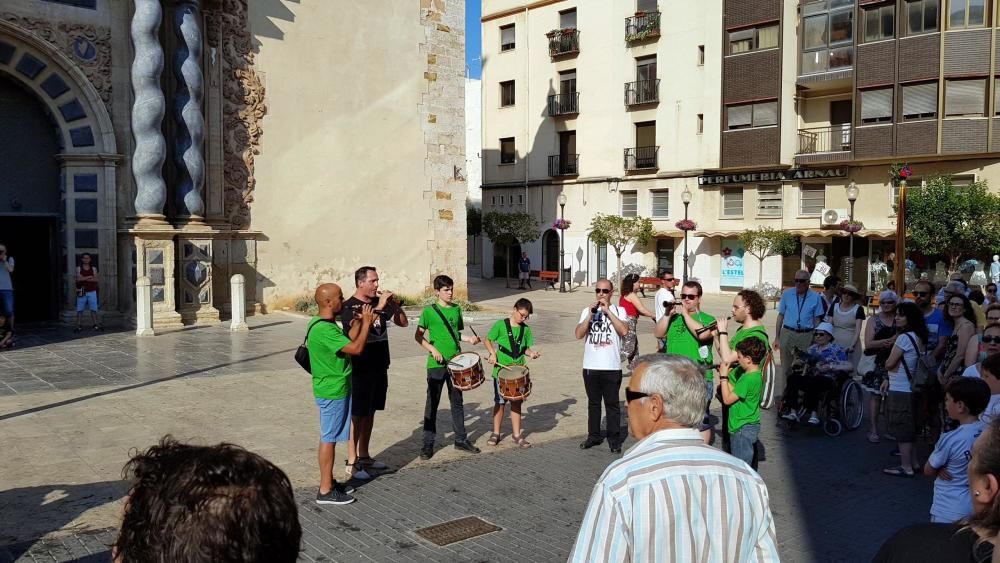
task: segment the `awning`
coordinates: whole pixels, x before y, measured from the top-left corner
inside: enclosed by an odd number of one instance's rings
[[[666,230],[664,231],[658,231],[654,234],[654,238],[683,238],[685,232],[678,230]]]
[[[792,234],[797,236],[816,237],[836,236],[837,237],[848,237],[851,233],[838,229],[786,229]],[[723,231],[696,231],[692,232],[692,236],[713,238],[711,237],[732,238],[738,237],[745,230],[729,230]],[[883,230],[873,229],[864,229],[854,235],[861,238],[871,237],[882,238],[894,238],[896,233],[894,229],[887,229]],[[675,236],[683,236],[683,232],[681,234]]]

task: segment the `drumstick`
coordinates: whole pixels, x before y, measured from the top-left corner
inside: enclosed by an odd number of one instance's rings
[[[470,329],[477,338],[479,338],[479,337],[474,328],[474,327],[470,322]]]
[[[460,369],[464,369],[468,366],[464,366],[461,364],[459,364],[451,360],[449,360],[446,362],[450,365],[451,365]]]

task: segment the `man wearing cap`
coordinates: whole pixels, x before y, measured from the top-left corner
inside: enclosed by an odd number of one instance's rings
[[[799,270],[794,277],[794,287],[784,291],[780,300],[776,326],[776,333],[773,345],[775,350],[780,352],[782,375],[775,381],[776,389],[783,389],[787,376],[786,371],[791,365],[795,350],[806,350],[811,344],[813,330],[822,319],[825,313],[821,296],[809,290],[810,273],[806,270]]]

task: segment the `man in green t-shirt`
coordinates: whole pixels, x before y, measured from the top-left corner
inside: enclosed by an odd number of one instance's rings
[[[710,426],[708,422],[708,416],[712,395],[714,391],[712,366],[713,362],[712,347],[715,331],[715,317],[700,311],[700,302],[703,291],[701,284],[696,281],[686,281],[681,288],[679,311],[664,316],[656,324],[654,335],[657,339],[666,336],[666,353],[683,356],[693,361],[705,373],[706,387],[706,414],[701,431],[707,442],[711,438]]]
[[[447,369],[448,361],[461,353],[460,342],[480,343],[478,336],[461,336],[464,325],[460,307],[453,303],[454,282],[449,276],[439,275],[432,281],[438,302],[422,310],[414,338],[429,354],[427,362],[427,389],[423,430],[423,444],[420,455],[423,460],[432,458],[436,431],[436,420],[443,387],[447,385],[455,437],[454,448],[472,453],[480,453],[479,449],[468,440],[464,420],[464,407],[462,391],[454,388]]]
[[[764,342],[758,338],[746,338],[736,345],[737,362],[743,373],[731,381],[729,363],[720,364],[720,392],[723,402],[729,406],[728,428],[730,435],[731,454],[750,465],[753,461],[755,447],[760,431],[760,401],[763,388],[763,383],[760,366],[768,350]]]
[[[346,442],[350,436],[352,355],[360,355],[363,351],[374,316],[371,305],[362,306],[359,320],[346,336],[334,320],[343,307],[343,296],[341,288],[337,284],[328,283],[318,287],[314,296],[318,309],[318,314],[310,320],[306,339],[309,355],[314,395],[320,414],[321,436],[318,457],[320,469],[320,486],[316,501],[319,504],[349,504],[355,500],[350,494],[354,489],[336,483],[333,477],[333,468],[336,442]]]
[[[493,365],[494,406],[493,413],[493,431],[487,443],[492,446],[498,445],[501,437],[501,427],[506,401],[500,394],[498,377],[502,366],[525,365],[527,358],[537,359],[540,354],[530,348],[534,343],[531,329],[526,323],[533,311],[532,303],[528,299],[520,298],[515,303],[509,319],[498,320],[491,329],[484,343],[489,353],[488,362]],[[521,425],[521,400],[511,400],[512,439],[521,449],[532,446],[523,436]]]
[[[718,338],[717,349],[719,353],[720,364],[724,362],[730,364],[730,379],[735,380],[743,373],[742,368],[738,366],[735,348],[740,342],[748,338],[759,338],[769,350],[770,346],[767,330],[763,324],[762,319],[766,312],[766,304],[759,293],[750,289],[742,289],[734,298],[731,317],[718,319],[716,333]],[[723,403],[722,412],[722,449],[727,452],[731,452],[728,428],[729,407]],[[729,319],[741,324],[730,336],[729,329]],[[769,388],[768,383],[774,384],[765,380],[765,393]],[[764,370],[765,366],[761,364],[762,376],[766,377]]]

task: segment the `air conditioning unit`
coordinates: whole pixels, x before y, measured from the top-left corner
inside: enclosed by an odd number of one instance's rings
[[[847,209],[823,209],[821,216],[821,227],[832,227],[839,226],[844,221],[849,220],[849,214]]]

